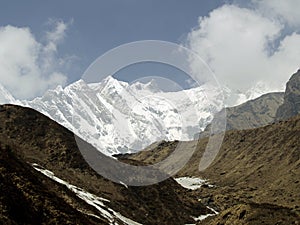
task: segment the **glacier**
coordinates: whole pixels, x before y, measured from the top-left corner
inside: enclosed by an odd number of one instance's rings
[[[131,153],[139,151],[151,144],[158,141],[164,140],[168,141],[179,140],[184,141],[191,140],[212,121],[213,115],[223,108],[223,93],[216,87],[207,83],[195,88],[173,92],[162,91],[154,80],[144,83],[136,82],[132,84],[118,80],[110,75],[98,83],[87,83],[82,80],[77,81],[69,85],[64,88],[60,86],[53,90],[49,90],[42,96],[29,101],[23,100],[16,100],[3,88],[0,89],[1,103],[10,103],[24,106],[32,108],[42,113],[70,130],[83,139],[91,144],[104,154],[111,156],[115,154]]]

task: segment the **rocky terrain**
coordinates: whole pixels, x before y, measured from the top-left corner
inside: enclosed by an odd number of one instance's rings
[[[299,70],[294,74],[292,76],[286,85],[286,89],[284,97],[284,102],[278,109],[276,115],[277,120],[282,120],[287,119],[300,113],[300,70]]]
[[[273,123],[276,118],[276,114],[278,109],[283,103],[284,93],[279,92],[277,93],[271,93],[265,94],[255,99],[246,102],[240,105],[234,107],[230,107],[226,108],[226,115],[227,121],[226,126],[226,130],[239,130],[255,128],[264,126]],[[210,136],[211,124],[209,124],[204,131],[200,133],[200,138]],[[222,112],[216,114],[217,118]]]
[[[1,146],[0,159],[0,190],[1,194],[0,199],[0,220],[8,224],[110,224],[114,223],[123,224],[177,224],[194,223],[193,218],[211,212],[198,201],[198,197],[181,187],[177,182],[172,179],[147,187],[129,187],[111,182],[94,172],[84,160],[78,149],[73,133],[34,110],[12,105],[0,106],[0,140]],[[93,146],[83,142],[91,151]],[[37,165],[35,169],[32,164]],[[129,220],[134,222],[123,222]]]
[[[215,219],[210,218],[200,224],[298,224],[300,220],[300,173],[300,153],[299,149],[300,143],[300,115],[289,120],[270,125],[260,128],[238,131],[228,131],[225,136],[223,144],[217,157],[211,166],[203,172],[199,172],[198,168],[200,160],[207,144],[208,138],[201,139],[198,143],[194,142],[197,148],[193,156],[189,162],[176,176],[181,177],[198,177],[208,179],[210,183],[214,185],[213,189],[207,187],[199,189],[197,193],[202,199],[202,203],[215,208],[221,212]],[[143,161],[150,164],[156,163],[166,157],[173,151],[176,146],[176,142],[163,142],[147,151],[127,156],[131,159]]]
[[[205,185],[194,192],[200,196],[202,203],[219,211],[218,215],[209,217],[205,220],[197,222],[200,224],[276,224],[300,224],[300,135],[300,118],[297,101],[300,91],[299,81],[300,75],[299,70],[288,82],[283,102],[281,93],[270,94],[236,107],[229,109],[228,120],[230,130],[226,132],[222,146],[217,156],[211,165],[205,171],[199,172],[199,166],[200,160],[208,142],[207,137],[186,144],[186,146],[197,146],[193,156],[185,166],[176,176],[181,177],[198,177],[206,179],[212,186]],[[134,160],[142,161],[148,164],[153,164],[166,158],[176,147],[179,142],[160,142],[153,145],[141,152],[123,157]],[[282,115],[290,118],[283,121]],[[267,115],[263,115],[263,111],[268,112]]]

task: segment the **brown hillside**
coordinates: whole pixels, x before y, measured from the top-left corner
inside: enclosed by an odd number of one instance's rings
[[[280,218],[285,217],[291,221],[300,223],[300,123],[300,115],[287,121],[282,121],[278,123],[259,128],[239,131],[228,131],[225,136],[224,141],[218,155],[212,164],[204,172],[199,172],[198,168],[201,157],[207,143],[208,138],[200,139],[198,143],[197,149],[190,161],[176,176],[194,176],[209,179],[210,183],[214,184],[216,188],[204,188],[200,189],[198,194],[203,197],[205,203],[218,208],[222,212],[228,210],[233,215],[237,215],[237,210],[236,206],[242,204],[251,214],[251,218],[256,216],[256,221],[267,221],[263,224],[275,224]],[[142,160],[148,163],[154,163],[160,160],[173,151],[176,146],[174,142],[167,143],[163,142],[158,147],[126,157],[137,160]],[[273,211],[275,218],[272,220],[265,220],[258,214],[264,203],[271,207],[264,212]],[[221,213],[213,223],[210,219],[210,224],[229,224],[226,215],[222,220],[219,216],[225,216]],[[187,147],[197,144],[195,141],[188,144]],[[256,224],[245,220],[243,224]],[[292,223],[278,223],[281,224],[294,224]],[[276,207],[280,209],[278,213]]]
[[[8,202],[8,196],[16,193],[16,199],[23,208],[27,208],[26,214],[35,213],[28,221],[32,221],[35,214],[41,214],[41,219],[47,225],[58,216],[64,221],[58,224],[65,224],[77,220],[79,224],[93,224],[96,219],[89,219],[83,223],[79,222],[87,216],[73,210],[80,208],[91,211],[90,213],[96,214],[95,210],[84,203],[75,196],[68,197],[71,193],[62,186],[57,184],[33,169],[30,164],[36,163],[53,172],[57,176],[73,185],[80,187],[96,195],[111,200],[107,205],[114,210],[131,219],[144,224],[181,224],[193,222],[192,216],[209,213],[209,210],[197,201],[197,197],[179,186],[172,178],[155,185],[144,187],[127,187],[112,182],[95,173],[84,160],[77,147],[74,136],[71,132],[34,110],[11,105],[0,106],[0,140],[1,146],[6,146],[1,149],[1,178],[6,182],[1,182],[0,191],[6,195],[1,197],[1,218],[7,218],[7,224],[13,224],[27,219],[18,214],[19,220],[9,214],[6,209],[11,212],[18,212],[18,206]],[[41,204],[45,206],[46,214],[41,213],[39,208]],[[88,150],[97,151],[86,143]],[[98,219],[97,224],[101,224]],[[69,194],[63,194],[68,191]]]

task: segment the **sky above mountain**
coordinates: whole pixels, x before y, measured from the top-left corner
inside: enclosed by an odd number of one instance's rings
[[[246,93],[256,87],[263,88],[263,92],[283,90],[284,86],[290,75],[299,68],[300,56],[300,15],[297,11],[300,7],[300,2],[296,0],[272,0],[259,1],[223,0],[203,1],[194,0],[186,1],[140,1],[136,0],[120,1],[91,1],[87,2],[66,0],[62,2],[58,1],[43,2],[30,0],[18,2],[14,1],[1,1],[0,18],[0,83],[17,98],[24,99],[30,99],[42,95],[48,88],[54,88],[58,85],[66,85],[80,79],[83,73],[92,62],[107,51],[119,45],[134,41],[151,39],[169,41],[181,44],[197,52],[213,71],[221,85],[225,85],[234,90]],[[128,81],[134,80],[144,72],[148,76],[164,76],[174,80],[185,88],[189,88],[189,79],[178,70],[155,65],[141,65],[134,68],[129,68],[115,77]],[[201,69],[191,57],[189,61],[191,70],[197,73],[202,73]]]

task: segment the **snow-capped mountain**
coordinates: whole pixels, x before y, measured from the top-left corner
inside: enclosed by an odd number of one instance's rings
[[[14,103],[15,101],[14,97],[0,84],[0,104]]]
[[[212,120],[212,114],[219,110],[220,102],[216,101],[212,102],[207,97],[207,95],[216,95],[215,88],[205,86],[177,92],[162,92],[154,81],[145,84],[137,82],[130,85],[128,83],[119,81],[110,76],[100,83],[86,84],[82,79],[64,88],[59,86],[54,90],[49,90],[42,97],[29,101],[23,101],[22,105],[36,109],[71,130],[106,154],[110,155],[115,154],[129,152],[134,152],[142,149],[155,141],[164,140],[190,140]],[[214,99],[220,99],[217,95]]]
[[[60,86],[53,90],[48,90],[43,96],[30,101],[23,101],[15,100],[13,97],[4,87],[0,86],[0,104],[10,103],[30,107],[44,114],[72,131],[83,139],[90,143],[107,155],[134,152],[141,150],[156,141],[165,140],[191,140],[211,122],[214,114],[221,110],[224,106],[222,100],[224,95],[230,99],[238,99],[238,102],[244,102],[259,95],[261,91],[257,92],[265,87],[255,88],[247,94],[232,91],[225,87],[223,93],[215,87],[209,84],[205,84],[199,87],[175,92],[166,92],[162,91],[154,80],[147,83],[136,82],[131,84],[117,80],[109,75],[106,79],[99,83],[88,84],[80,80],[64,88]]]
[[[53,90],[48,90],[43,96],[30,101],[18,101],[13,99],[9,93],[4,90],[5,101],[2,103],[11,103],[26,106],[34,109],[44,114],[72,131],[107,155],[139,151],[156,141],[165,140],[189,140],[193,139],[195,135],[205,128],[208,123],[212,121],[213,114],[220,110],[222,106],[221,93],[214,87],[207,84],[200,87],[174,92],[163,92],[153,80],[147,83],[142,83],[138,82],[131,84],[117,80],[110,76],[99,83],[87,84],[82,79],[64,88],[60,86]]]

